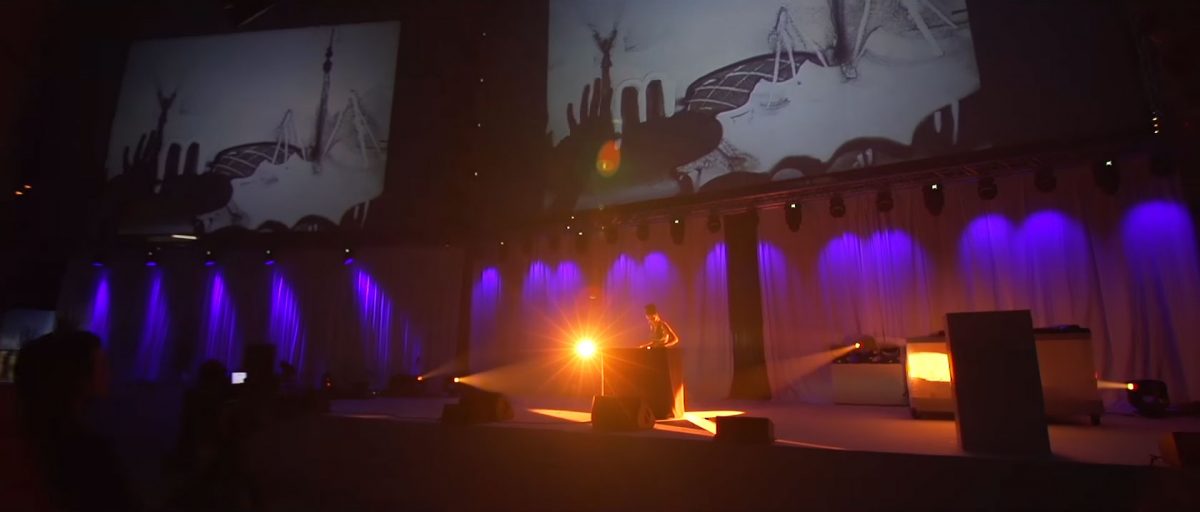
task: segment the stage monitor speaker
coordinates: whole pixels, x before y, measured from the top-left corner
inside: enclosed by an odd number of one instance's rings
[[[1030,311],[947,313],[948,344],[958,436],[962,449],[966,452],[1004,456],[1049,457],[1050,450],[1038,356]]]
[[[655,420],[655,414],[643,398],[639,396],[602,396],[598,395],[593,397],[591,416],[592,425],[595,430],[608,431],[627,431],[646,430],[654,427]]]
[[[1171,467],[1195,469],[1200,468],[1200,432],[1175,432],[1164,434],[1160,441],[1160,449],[1163,460]]]
[[[714,418],[716,426],[715,441],[719,442],[737,444],[770,444],[774,442],[774,429],[773,422],[769,418],[741,416],[723,416]]]
[[[443,409],[442,424],[477,424],[511,420],[514,415],[510,402],[502,394],[469,388],[464,391],[457,404],[446,404]]]

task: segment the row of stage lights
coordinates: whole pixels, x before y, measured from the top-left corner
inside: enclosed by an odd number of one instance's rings
[[[159,266],[159,249],[148,249],[145,253],[144,266],[149,267],[155,267]],[[203,267],[213,267],[218,265],[219,260],[214,250],[206,249],[202,261]],[[273,266],[278,262],[275,252],[271,249],[267,249],[263,251],[262,260],[263,265],[268,266]],[[355,262],[354,251],[350,248],[344,248],[341,253],[341,258],[342,264],[348,266]],[[105,259],[100,257],[95,257],[91,262],[91,266],[98,268],[103,268],[107,266]]]
[[[1119,162],[1112,158],[1106,158],[1095,161],[1092,166],[1093,180],[1098,188],[1109,195],[1115,195],[1120,187],[1121,175]],[[934,182],[922,186],[923,205],[932,216],[939,216],[943,211],[946,203],[944,183]],[[1057,188],[1057,179],[1054,167],[1047,165],[1039,165],[1033,171],[1035,188],[1042,193],[1053,193]],[[790,231],[795,232],[800,229],[803,217],[800,199],[795,199],[786,203],[783,209],[784,219]],[[1000,195],[1000,188],[993,176],[983,176],[978,179],[976,189],[977,196],[984,201],[992,201]],[[895,202],[891,189],[886,187],[877,191],[875,201],[876,210],[880,213],[888,213],[894,209]],[[844,218],[848,210],[845,198],[841,193],[834,192],[829,198],[828,213],[833,218]],[[586,249],[586,230],[581,227],[574,216],[564,227],[568,235],[574,235],[578,249]],[[1150,171],[1157,176],[1171,173],[1171,161],[1161,154],[1151,156]],[[677,244],[683,244],[685,221],[682,215],[671,217],[670,232],[672,240]],[[608,243],[615,244],[618,239],[618,229],[614,223],[605,223],[598,227]],[[710,233],[718,233],[722,227],[722,220],[718,211],[714,210],[707,216],[706,227]],[[650,236],[648,221],[642,220],[635,226],[635,237],[644,243]],[[502,254],[508,251],[506,241],[499,241],[499,247]],[[556,247],[558,236],[551,232],[552,247]]]

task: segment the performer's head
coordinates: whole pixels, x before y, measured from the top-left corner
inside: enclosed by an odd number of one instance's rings
[[[653,322],[658,321],[660,318],[655,304],[647,304],[644,309],[645,315],[648,321]]]

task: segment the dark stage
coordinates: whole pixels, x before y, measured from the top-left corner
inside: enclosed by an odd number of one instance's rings
[[[1198,429],[1197,418],[1153,420],[1117,415],[1105,415],[1103,427],[1057,423],[1049,428],[1056,459],[1039,461],[966,456],[958,449],[953,421],[911,419],[903,407],[823,406],[725,400],[689,410],[736,411],[773,418],[778,440],[774,446],[723,445],[711,441],[709,433],[690,421],[660,422],[655,430],[628,434],[595,433],[587,423],[587,400],[515,400],[513,421],[469,427],[445,427],[436,422],[445,399],[382,399],[335,402],[330,416],[287,423],[265,433],[252,458],[264,498],[277,510],[463,510],[664,510],[865,509],[920,510],[1012,509],[1179,510],[1200,507],[1200,474],[1148,465],[1163,432]]]

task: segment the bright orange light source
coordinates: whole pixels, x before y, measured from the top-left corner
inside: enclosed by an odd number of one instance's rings
[[[933,352],[918,352],[908,354],[907,364],[909,378],[938,382],[951,382],[948,354]]]
[[[583,359],[590,359],[596,354],[597,350],[595,342],[589,338],[581,338],[575,346],[576,355]]]
[[[461,382],[461,378],[459,377],[454,377],[453,380],[454,383],[459,383]]]
[[[1132,383],[1127,383],[1126,385],[1126,389],[1130,391],[1132,391],[1136,390],[1136,384]]]
[[[856,349],[860,349],[862,346],[863,345],[859,342],[857,342],[854,344],[854,348]]]
[[[602,145],[597,155],[596,166],[597,171],[604,177],[610,177],[618,171],[621,163],[621,144],[620,140],[610,140]]]
[[[424,377],[422,376],[418,376],[417,375],[416,380],[419,381],[419,382],[424,380]]]

